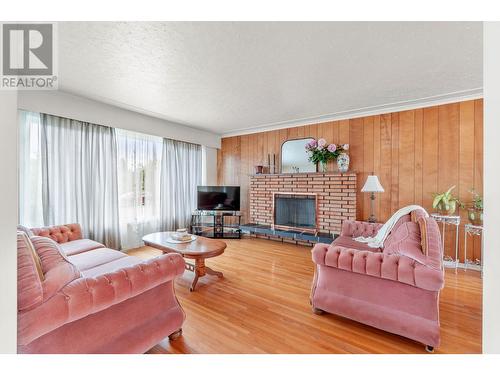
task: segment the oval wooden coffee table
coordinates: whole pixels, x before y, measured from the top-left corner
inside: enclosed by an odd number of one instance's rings
[[[207,274],[216,276],[222,279],[223,275],[222,272],[215,271],[205,265],[205,259],[217,256],[223,254],[227,245],[224,241],[197,236],[196,240],[185,243],[171,243],[167,241],[173,232],[159,232],[149,234],[143,237],[143,242],[147,245],[159,249],[166,253],[177,253],[188,259],[194,259],[194,264],[186,262],[186,269],[195,273],[195,275],[189,291],[194,291],[199,278]]]

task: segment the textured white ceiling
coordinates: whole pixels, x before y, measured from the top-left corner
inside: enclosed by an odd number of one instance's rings
[[[335,22],[317,23],[221,22],[203,23],[153,22],[121,23],[67,22],[59,24],[59,88],[65,91],[147,113],[173,121],[222,134],[240,129],[315,117],[363,108],[442,95],[482,87],[482,23],[422,22],[405,23],[381,22]]]

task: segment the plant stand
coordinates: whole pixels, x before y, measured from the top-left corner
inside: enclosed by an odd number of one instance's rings
[[[481,272],[481,276],[482,278],[483,270],[483,226],[478,225],[474,225],[469,223],[464,225],[464,240],[465,266],[465,270],[467,270],[468,264],[471,263],[475,263],[480,265]],[[470,262],[468,261],[467,256],[467,237],[468,233],[471,236],[481,236],[481,260],[479,261],[473,262],[475,261]]]
[[[461,220],[460,216],[450,215],[443,215],[434,213],[430,215],[438,222],[442,222],[442,236],[443,252],[445,245],[445,233],[446,225],[454,225],[456,229],[455,242],[455,259],[448,257],[444,256],[444,260],[454,261],[455,265],[455,273],[457,273],[459,260],[458,250],[459,240],[459,230],[460,220]]]

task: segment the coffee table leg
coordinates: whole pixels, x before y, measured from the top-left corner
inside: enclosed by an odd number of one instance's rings
[[[203,277],[206,273],[206,270],[205,263],[204,259],[195,259],[194,271],[195,275],[195,276],[190,288],[190,291],[194,291],[195,288],[199,277]]]
[[[195,275],[190,288],[191,293],[195,288],[199,278],[204,276],[207,274],[216,276],[220,278],[224,277],[223,276],[223,272],[216,271],[210,268],[205,265],[205,260],[203,259],[196,259],[194,265],[190,264],[188,269],[194,272]]]
[[[216,271],[207,266],[206,265],[205,270],[207,274],[217,276],[217,277],[221,278],[223,277],[223,273],[218,271]]]
[[[190,287],[190,292],[194,291],[195,288],[199,277],[197,273],[195,271],[195,274],[194,278]]]

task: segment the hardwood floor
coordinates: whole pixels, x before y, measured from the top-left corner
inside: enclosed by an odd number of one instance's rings
[[[329,314],[319,316],[312,313],[309,298],[313,269],[309,247],[260,239],[247,238],[239,240],[227,240],[228,247],[222,256],[207,260],[207,265],[224,273],[224,280],[208,276],[200,279],[195,292],[188,292],[193,274],[187,271],[176,283],[177,296],[187,315],[183,328],[183,336],[175,341],[165,340],[151,349],[148,353],[425,353],[424,346],[405,338],[387,333],[353,321]],[[460,270],[456,275],[452,269],[446,269],[446,287],[442,290],[440,310],[442,333],[442,343],[435,353],[481,353],[482,297],[482,281],[478,272]],[[158,249],[143,247],[127,252],[131,255],[148,258],[162,254]]]

